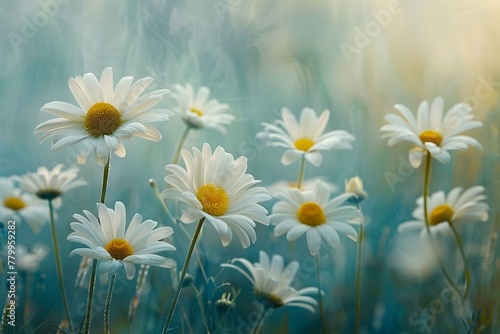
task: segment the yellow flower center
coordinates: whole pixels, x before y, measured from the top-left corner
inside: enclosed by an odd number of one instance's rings
[[[113,133],[122,123],[121,113],[112,105],[108,103],[104,102],[98,102],[91,107],[87,112],[85,116],[84,125],[88,133],[94,137],[98,137],[104,135],[109,135]]]
[[[422,132],[419,137],[423,143],[427,142],[431,142],[439,146],[443,140],[443,139],[442,135],[438,132],[433,130],[426,130]]]
[[[229,200],[227,194],[223,188],[219,186],[214,184],[209,183],[202,186],[197,192],[196,196],[202,205],[202,210],[207,213],[213,216],[219,216],[224,215],[227,210]]]
[[[263,293],[259,291],[255,291],[254,294],[262,301],[272,307],[275,308],[283,306],[284,304],[283,300],[281,298],[274,294]]]
[[[203,115],[203,112],[199,109],[193,107],[189,109],[191,110],[190,111],[200,117]]]
[[[314,227],[323,224],[326,220],[325,215],[321,207],[317,204],[313,202],[308,202],[301,205],[297,213],[297,219],[303,224],[308,225]]]
[[[11,209],[15,211],[18,211],[22,209],[26,206],[26,203],[21,199],[17,197],[7,197],[4,201],[4,206]]]
[[[131,255],[133,255],[133,249],[132,247],[127,240],[119,238],[115,238],[110,241],[105,247],[105,248],[111,256],[113,258],[117,260],[122,260],[127,257]]]
[[[429,222],[430,220],[430,225],[434,226],[438,224],[443,222],[447,222],[451,223],[454,212],[452,208],[446,204],[443,204],[438,206],[431,212]]]
[[[306,152],[315,144],[314,141],[308,138],[300,138],[295,141],[294,146],[299,150],[305,151]]]

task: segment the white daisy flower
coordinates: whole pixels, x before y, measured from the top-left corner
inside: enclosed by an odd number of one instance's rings
[[[329,120],[330,113],[327,109],[318,117],[313,109],[308,108],[304,108],[301,113],[299,123],[289,109],[283,108],[281,112],[283,119],[277,120],[274,124],[262,123],[265,130],[257,134],[257,137],[266,141],[266,146],[283,147],[287,149],[281,159],[281,163],[285,165],[289,165],[303,156],[314,166],[320,166],[322,162],[322,156],[320,151],[339,149],[352,149],[351,143],[356,138],[345,130],[337,130],[323,133]]]
[[[179,115],[188,127],[198,129],[207,127],[214,128],[223,133],[227,132],[224,125],[228,125],[236,118],[232,115],[227,113],[229,106],[214,99],[210,99],[210,89],[204,86],[200,87],[195,95],[193,88],[190,84],[184,85],[175,85],[171,97],[176,100],[177,104],[172,110]]]
[[[49,200],[54,200],[54,206],[59,207],[61,203],[60,196],[64,193],[74,188],[88,184],[82,179],[77,179],[79,170],[77,167],[70,168],[65,171],[62,171],[64,164],[57,164],[52,170],[48,170],[46,167],[42,166],[38,168],[36,173],[27,173],[21,176],[17,176],[13,177],[19,182],[20,187],[42,199]]]
[[[16,269],[22,272],[32,273],[37,272],[39,268],[41,263],[45,258],[49,251],[47,246],[39,244],[35,244],[30,251],[26,246],[22,245],[16,245]]]
[[[340,238],[338,232],[346,233],[350,238],[356,240],[357,236],[356,230],[346,223],[355,224],[361,223],[361,216],[358,210],[352,206],[342,206],[340,205],[355,195],[348,193],[344,193],[330,200],[330,191],[327,185],[317,181],[316,188],[312,191],[301,191],[297,189],[287,189],[275,197],[280,200],[272,207],[272,213],[269,217],[271,224],[276,225],[274,232],[276,236],[280,236],[286,233],[288,241],[294,241],[306,232],[307,243],[310,253],[314,256],[318,254],[321,246],[321,239],[323,239],[332,247],[336,247],[340,242]]]
[[[238,271],[251,282],[254,288],[254,294],[259,299],[268,307],[276,308],[286,305],[300,307],[315,313],[316,300],[306,294],[318,294],[318,289],[314,287],[310,287],[297,290],[292,287],[291,284],[299,268],[299,264],[296,260],[291,262],[284,268],[284,258],[280,255],[273,255],[270,262],[268,255],[263,251],[259,251],[259,262],[253,264],[243,258],[235,258],[229,263],[221,264],[221,267],[232,268]],[[239,262],[248,270],[246,271],[232,263]]]
[[[443,190],[437,192],[428,197],[428,217],[431,233],[442,233],[449,236],[452,232],[448,224],[454,225],[488,220],[488,205],[483,200],[487,199],[483,193],[485,189],[483,186],[474,186],[464,191],[460,186],[453,189],[446,195]],[[412,215],[415,220],[403,223],[398,226],[398,232],[404,232],[414,230],[421,230],[421,234],[426,232],[423,203],[423,195],[415,201],[418,207],[413,211]]]
[[[441,258],[442,250],[438,244],[432,245],[429,238],[423,238],[410,234],[400,234],[397,239],[396,246],[392,249],[387,258],[386,262],[388,266],[407,278],[414,279],[427,278],[439,268],[439,258]]]
[[[165,177],[165,181],[171,186],[162,193],[163,197],[179,200],[187,204],[188,208],[183,213],[180,219],[184,223],[196,222],[203,218],[210,222],[220,236],[223,245],[227,246],[232,240],[233,232],[238,236],[244,249],[256,241],[255,221],[268,226],[267,210],[257,203],[271,199],[264,187],[251,187],[261,181],[246,173],[247,167],[247,157],[240,157],[236,160],[219,145],[212,154],[210,145],[204,143],[201,153],[197,148],[193,148],[193,156],[186,150],[182,150],[181,154],[187,169],[172,163],[164,168],[172,174]]]
[[[157,141],[161,140],[161,134],[154,128],[144,123],[168,120],[172,113],[162,109],[150,109],[162,100],[162,96],[169,92],[165,89],[152,91],[141,96],[145,89],[152,83],[153,79],[147,76],[133,83],[133,77],[123,77],[114,89],[112,67],[103,70],[100,81],[91,73],[69,79],[69,87],[79,106],[60,101],[50,102],[43,106],[41,110],[59,117],[43,122],[35,128],[35,133],[45,132],[40,138],[40,142],[50,136],[54,136],[52,143],[52,150],[57,150],[77,143],[78,162],[84,164],[94,151],[97,160],[100,165],[105,165],[111,151],[120,157],[124,157],[126,152],[122,141],[130,139],[135,136],[150,140]]]
[[[405,106],[397,103],[394,107],[400,112],[402,116],[394,114],[388,114],[384,117],[390,124],[382,126],[380,131],[386,132],[381,138],[389,138],[388,145],[391,146],[402,141],[407,141],[417,146],[410,150],[409,157],[410,162],[414,168],[419,168],[424,153],[429,152],[434,158],[443,163],[447,163],[451,158],[449,151],[454,150],[464,150],[471,146],[481,149],[480,143],[472,137],[461,135],[465,131],[483,126],[481,122],[473,120],[474,116],[469,105],[462,103],[456,104],[443,116],[443,98],[437,97],[432,102],[430,109],[428,101],[422,101],[418,108],[416,119],[409,109]]]
[[[19,188],[15,186],[14,181],[10,178],[0,178],[0,221],[5,223],[9,220],[15,220],[16,222],[23,221],[29,224],[34,233],[39,233],[41,226],[49,220],[49,210],[46,202],[29,193],[23,191]]]
[[[114,210],[108,208],[102,203],[97,203],[98,218],[88,211],[84,210],[85,217],[79,214],[72,215],[79,221],[69,224],[74,231],[68,236],[67,240],[84,244],[89,248],[79,248],[72,251],[69,256],[77,255],[100,260],[100,270],[113,275],[123,266],[128,279],[132,279],[135,274],[134,264],[146,264],[166,268],[170,268],[174,265],[172,260],[156,254],[165,251],[175,250],[175,247],[161,240],[173,234],[172,227],[160,227],[155,229],[157,222],[149,219],[143,222],[140,214],[135,214],[126,228],[126,212],[124,204],[116,201]]]

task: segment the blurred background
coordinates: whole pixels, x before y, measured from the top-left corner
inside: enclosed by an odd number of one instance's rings
[[[57,100],[75,103],[67,85],[69,78],[89,72],[99,75],[106,66],[113,66],[115,83],[123,76],[152,77],[156,80],[149,89],[170,88],[176,83],[209,86],[213,97],[228,104],[236,119],[225,136],[209,129],[192,133],[185,146],[220,145],[235,156],[248,156],[250,172],[267,187],[279,179],[295,181],[299,164],[282,166],[279,161],[281,149],[266,147],[254,137],[262,128],[260,123],[274,121],[285,106],[298,115],[303,107],[332,111],[327,130],[344,129],[356,136],[353,150],[324,153],[321,167],[306,166],[306,178],[322,176],[343,190],[344,180],[359,174],[369,195],[362,204],[367,232],[364,251],[361,328],[365,333],[467,333],[463,320],[470,326],[474,321],[463,317],[447,293],[443,278],[430,252],[411,246],[416,240],[397,234],[397,225],[411,218],[416,198],[422,194],[422,169],[412,170],[407,161],[408,144],[389,147],[378,131],[397,102],[415,111],[420,101],[442,95],[446,109],[459,102],[468,102],[485,126],[471,133],[484,147],[453,153],[450,164],[433,164],[431,192],[481,184],[487,189],[490,221],[460,228],[473,273],[473,285],[468,311],[476,316],[475,332],[500,332],[500,260],[496,238],[500,223],[498,212],[500,200],[500,112],[498,100],[500,89],[500,2],[467,0],[355,0],[349,1],[327,0],[223,0],[123,1],[31,0],[15,2],[0,1],[0,177],[36,170],[37,166],[77,165],[75,152],[70,149],[51,153],[49,141],[40,144],[32,129],[52,116],[39,111],[45,103]],[[226,281],[241,292],[228,316],[227,333],[249,333],[258,309],[249,283],[237,272],[220,271],[219,264],[238,256],[257,261],[259,249],[284,255],[285,261],[298,260],[302,268],[296,279],[297,287],[316,286],[314,260],[309,256],[303,237],[292,248],[285,238],[275,238],[270,227],[257,226],[258,242],[245,251],[237,241],[224,249],[212,230],[206,229],[198,249],[208,276],[214,277],[213,287],[205,284],[196,263],[190,271],[198,288],[203,287],[203,302],[209,307],[230,287],[214,288]],[[164,190],[164,166],[170,162],[184,125],[177,116],[154,126],[164,134],[160,143],[135,139],[126,143],[127,156],[122,159],[113,156],[107,202],[124,201],[130,217],[136,212],[165,224],[170,224],[147,181],[152,176]],[[353,332],[356,244],[345,238],[342,245],[330,251],[324,246],[321,260],[328,326],[334,334]],[[156,333],[163,322],[173,291],[170,271],[153,267],[134,320],[127,321],[127,311],[137,283],[121,277],[122,290],[115,289],[112,310],[113,333]],[[51,252],[33,278],[30,313],[19,310],[18,324],[25,323],[24,332],[53,333],[63,314]],[[58,231],[61,241],[69,234],[72,215],[85,209],[95,212],[102,170],[92,158],[80,171],[90,185],[68,192],[58,216]],[[261,332],[303,333],[320,331],[319,316],[299,309],[284,308],[275,310],[265,322]],[[181,301],[186,317],[178,310],[175,322],[178,332],[203,332],[195,292],[187,288]],[[80,259],[66,257],[75,245],[61,242],[67,288],[73,287]],[[461,280],[461,262],[451,239],[442,243],[443,255],[456,280]],[[51,245],[48,224],[38,236],[21,226],[17,241],[28,246],[38,242]],[[85,303],[85,285],[69,290],[75,319],[81,319],[81,303]],[[179,251],[169,255],[182,265],[189,240],[177,232],[173,241]],[[96,298],[103,304],[108,282],[104,277],[97,287]],[[101,313],[95,313],[94,326],[101,328]],[[167,96],[160,105],[166,109],[174,105]],[[0,301],[4,300],[6,290],[1,290]],[[265,204],[270,211],[273,200]]]

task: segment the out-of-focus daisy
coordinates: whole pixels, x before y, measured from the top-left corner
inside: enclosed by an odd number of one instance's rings
[[[223,133],[227,132],[224,125],[228,125],[236,118],[227,112],[229,108],[228,104],[221,103],[216,99],[210,99],[210,89],[204,86],[200,87],[196,93],[190,84],[184,85],[174,85],[174,90],[171,96],[177,102],[176,106],[172,110],[179,115],[188,127],[198,129],[207,127],[214,128]]]
[[[318,254],[321,244],[321,239],[323,239],[332,247],[337,246],[340,242],[340,238],[338,232],[346,233],[351,239],[356,239],[357,233],[355,229],[347,223],[358,224],[361,222],[361,216],[356,207],[341,205],[354,195],[350,193],[346,193],[330,199],[330,190],[324,183],[317,182],[315,189],[311,191],[301,191],[297,189],[287,189],[275,197],[280,200],[272,207],[272,213],[269,217],[272,224],[276,226],[274,232],[276,236],[280,236],[286,233],[288,241],[294,241],[306,232],[307,243],[310,253],[314,256]]]
[[[33,273],[39,270],[40,264],[44,259],[48,253],[48,247],[44,245],[39,244],[35,244],[30,251],[26,246],[22,245],[16,245],[16,269],[22,272]]]
[[[145,264],[167,268],[171,268],[173,264],[172,260],[156,254],[165,251],[175,250],[175,247],[161,240],[173,234],[172,227],[160,227],[155,229],[157,222],[149,219],[143,222],[140,214],[135,214],[126,228],[126,210],[124,204],[116,201],[114,210],[108,208],[102,203],[97,204],[98,218],[88,211],[84,210],[85,217],[79,214],[72,215],[78,222],[71,223],[71,227],[74,231],[68,236],[67,240],[85,244],[89,248],[79,248],[72,251],[69,256],[77,255],[100,260],[100,269],[113,275],[123,266],[128,279],[132,279],[135,274],[134,264]]]
[[[444,191],[439,191],[428,197],[428,217],[431,233],[438,233],[451,234],[451,230],[448,224],[458,225],[459,224],[483,221],[487,221],[488,217],[488,205],[482,200],[486,199],[483,186],[474,186],[464,191],[461,187],[453,188],[446,196]],[[423,195],[415,201],[418,207],[413,211],[412,215],[415,220],[410,221],[400,224],[398,228],[399,233],[414,230],[421,230],[425,234],[425,223],[423,203]]]
[[[172,174],[165,177],[165,181],[169,184],[169,188],[162,193],[162,197],[176,199],[189,205],[180,218],[183,223],[192,223],[204,218],[213,226],[219,235],[224,246],[228,245],[232,241],[233,231],[238,237],[245,248],[256,241],[255,222],[268,225],[267,210],[257,203],[271,199],[264,187],[251,187],[260,182],[251,175],[246,173],[247,167],[247,158],[242,156],[235,160],[231,154],[225,152],[222,147],[217,147],[213,153],[209,144],[204,143],[201,153],[197,148],[193,148],[193,156],[185,149],[181,153],[187,169],[175,164],[166,165],[166,170]]]
[[[363,180],[358,176],[356,176],[349,179],[350,180],[345,180],[345,193],[350,193],[355,195],[348,201],[350,201],[356,203],[358,203],[364,200],[367,196],[367,194],[363,186]]]
[[[88,184],[82,179],[77,179],[79,170],[77,167],[70,168],[65,171],[62,171],[64,164],[58,164],[51,170],[49,170],[43,166],[38,168],[36,173],[27,173],[21,176],[16,176],[15,178],[19,183],[20,187],[42,199],[49,200],[54,200],[54,206],[60,206],[60,196],[64,193],[74,188]]]
[[[23,192],[20,188],[16,187],[13,180],[9,178],[0,178],[0,221],[7,222],[8,220],[23,221],[29,224],[32,230],[36,233],[40,232],[40,227],[49,220],[49,210],[46,202],[27,192]]]
[[[314,294],[318,293],[318,289],[314,287],[309,287],[298,290],[294,289],[291,284],[299,268],[299,264],[296,260],[291,262],[284,268],[284,258],[280,255],[273,255],[271,261],[268,256],[264,251],[259,251],[259,262],[253,264],[244,258],[235,258],[229,263],[221,264],[222,267],[231,268],[235,269],[251,282],[254,288],[254,295],[268,307],[275,308],[285,306],[293,306],[300,307],[315,313],[316,300],[306,294]],[[232,263],[240,262],[247,270],[247,272]]]
[[[423,238],[410,234],[399,234],[397,241],[396,246],[390,253],[387,259],[388,266],[395,270],[404,277],[411,279],[419,279],[428,277],[436,271],[439,267],[439,259],[441,255],[441,249],[437,247],[434,249],[429,238]]]
[[[44,132],[40,138],[40,142],[53,135],[52,147],[54,151],[77,143],[78,162],[82,164],[86,162],[90,155],[94,152],[99,165],[105,165],[111,151],[120,157],[124,157],[126,153],[123,141],[130,139],[135,136],[150,140],[157,141],[161,140],[161,134],[154,128],[145,123],[168,120],[172,113],[162,109],[150,109],[162,100],[162,96],[169,92],[167,89],[157,90],[141,95],[148,86],[152,83],[153,79],[147,76],[133,83],[133,77],[123,77],[114,88],[112,68],[108,67],[103,71],[100,81],[91,73],[69,79],[69,87],[79,106],[60,101],[50,102],[43,106],[41,110],[59,117],[43,122],[35,128],[35,133]]]
[[[461,103],[455,104],[443,117],[443,98],[437,97],[432,102],[430,108],[428,101],[422,101],[419,105],[416,118],[406,106],[397,103],[395,107],[402,115],[388,114],[384,117],[390,124],[382,126],[380,130],[385,133],[381,138],[389,138],[388,145],[391,146],[402,141],[407,141],[417,146],[410,150],[409,157],[410,162],[414,168],[419,167],[424,153],[428,152],[436,159],[441,162],[445,163],[449,161],[451,157],[448,151],[453,150],[464,150],[471,146],[482,148],[476,139],[460,134],[468,130],[481,127],[483,123],[473,120],[472,108],[465,103]]]
[[[281,164],[288,165],[304,156],[313,166],[320,166],[322,162],[322,156],[320,151],[339,149],[352,149],[351,143],[356,138],[345,130],[337,130],[324,133],[326,127],[329,119],[330,112],[325,109],[318,118],[313,109],[308,108],[304,108],[301,113],[299,122],[288,108],[283,108],[281,112],[282,119],[278,120],[273,124],[263,123],[264,131],[257,134],[258,138],[265,140],[267,146],[283,147],[287,149],[281,159]]]
[[[310,179],[304,180],[302,186],[303,190],[313,190],[316,186],[317,180],[322,182],[329,187],[331,193],[337,192],[340,188],[335,184],[327,181],[322,177],[315,177]],[[279,180],[266,188],[272,196],[288,188],[297,188],[297,181],[292,182],[284,180]]]

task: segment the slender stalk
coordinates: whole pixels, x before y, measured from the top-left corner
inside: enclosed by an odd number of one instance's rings
[[[169,327],[173,317],[174,312],[180,296],[180,293],[182,289],[183,283],[190,261],[193,252],[198,238],[200,234],[205,218],[201,218],[199,222],[190,244],[189,250],[188,250],[186,259],[183,267],[178,285],[176,289],[169,313],[164,327],[162,333],[162,334],[166,333]]]
[[[150,185],[153,189],[155,193],[155,197],[160,201],[164,210],[174,224],[178,223],[177,222],[176,218],[174,218],[161,196],[161,194],[157,186],[157,184],[155,180],[151,178],[149,181]],[[206,282],[208,282],[208,277],[204,269],[203,264],[199,255],[195,252],[196,261],[197,261],[205,281]],[[188,239],[192,238],[191,237],[189,233],[183,225],[184,224],[178,224],[179,227]]]
[[[466,300],[470,288],[471,280],[470,269],[465,254],[462,241],[460,236],[456,228],[453,224],[449,223],[449,225],[452,231],[455,238],[456,243],[461,255],[464,265],[464,269],[465,283],[466,283],[465,287],[465,291],[463,297],[464,300]]]
[[[129,312],[128,319],[130,323],[133,319],[135,315],[136,310],[138,306],[142,292],[144,284],[147,278],[150,266],[150,265],[141,264],[138,276],[136,288],[136,292],[130,304],[129,308]]]
[[[328,334],[327,330],[326,321],[325,317],[323,300],[322,296],[322,292],[320,274],[320,270],[319,255],[318,253],[315,257],[316,263],[316,268],[318,287],[319,302],[321,321],[323,334]]]
[[[108,159],[107,163],[104,167],[103,172],[102,182],[100,199],[100,203],[103,203],[103,205],[105,201],[107,188],[109,175],[110,166],[110,162],[111,156],[109,156]]]
[[[84,325],[81,331],[86,334],[90,333],[90,327],[92,311],[93,295],[95,284],[98,260],[94,259],[92,265],[92,270],[89,285],[89,289],[87,301],[87,306]],[[106,196],[108,180],[109,176],[110,164],[111,155],[110,155],[106,164],[104,167],[103,172],[102,183],[100,197],[100,203],[104,204]]]
[[[173,157],[172,162],[173,164],[177,164],[179,160],[180,155],[180,151],[181,151],[188,136],[190,131],[191,127],[187,126],[186,127],[177,145],[176,150]]]
[[[84,325],[82,329],[81,333],[89,334],[90,332],[90,326],[92,310],[93,293],[94,291],[96,276],[97,266],[97,262],[99,262],[95,259],[94,258],[92,265],[92,269],[90,278],[88,295],[87,302],[87,306]]]
[[[265,316],[269,307],[266,305],[264,305],[264,306],[261,313],[259,315],[258,319],[257,319],[253,328],[251,334],[256,334],[259,332],[260,328],[262,325],[265,318]]]
[[[110,309],[111,299],[115,282],[116,278],[116,274],[110,277],[109,285],[107,294],[106,299],[104,313],[104,333],[106,334],[110,334],[109,327]]]
[[[64,286],[64,283],[62,267],[59,248],[57,236],[54,215],[53,201],[50,198],[48,201],[50,216],[51,229],[52,239],[54,251],[54,255],[59,284],[60,289],[67,320],[69,324],[70,331],[73,333],[74,331],[72,325],[70,314],[69,306]]]
[[[208,323],[205,310],[202,299],[201,298],[201,294],[194,284],[192,283],[191,282],[191,287],[194,291],[196,295],[202,318],[206,332],[208,334],[210,333],[209,323]]]
[[[300,190],[302,190],[302,185],[304,176],[305,168],[305,164],[306,160],[305,159],[305,155],[303,155],[299,169],[299,171],[297,183],[297,188]]]
[[[176,225],[177,221],[171,213],[162,197],[156,182],[152,177],[149,181],[150,186],[152,187],[155,193],[155,196],[159,201],[162,205],[163,208],[166,213],[171,221]],[[190,237],[186,230],[182,230]]]
[[[430,223],[428,213],[428,205],[429,185],[430,173],[431,161],[432,157],[428,151],[426,155],[424,174],[423,196],[424,212],[425,225],[428,236],[435,255],[438,261],[437,261],[443,274],[450,285],[460,296],[460,291],[453,280],[443,264],[440,257],[430,229]]]
[[[359,232],[357,248],[357,252],[356,275],[356,304],[355,308],[356,312],[355,319],[355,333],[358,334],[360,327],[361,305],[361,280],[362,260],[362,256],[364,236],[364,225],[362,220],[359,226]],[[357,207],[361,214],[362,215],[359,203],[357,203]]]
[[[193,332],[192,328],[190,324],[190,320],[183,306],[181,304],[181,310],[184,320],[184,322],[181,322],[181,324],[186,323],[186,326],[189,332],[189,333],[193,334]],[[182,330],[182,333],[184,333],[184,330]]]

